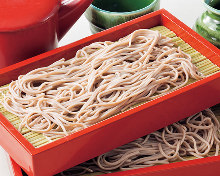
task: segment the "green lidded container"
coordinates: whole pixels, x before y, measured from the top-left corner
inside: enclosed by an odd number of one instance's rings
[[[194,27],[194,30],[206,39],[219,48],[220,48],[220,0],[203,0],[205,8],[207,9],[197,20]]]

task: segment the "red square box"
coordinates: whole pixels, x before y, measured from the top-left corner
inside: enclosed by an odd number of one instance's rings
[[[186,161],[177,163],[173,163],[155,166],[145,168],[126,171],[113,173],[111,174],[107,174],[105,175],[112,176],[184,176],[188,175],[197,176],[216,176],[219,171],[220,160],[220,156],[215,156],[213,157],[193,160],[191,161]],[[10,161],[13,176],[24,176],[22,173],[21,169],[17,163],[12,159]]]
[[[31,176],[44,176],[53,175],[115,148],[161,128],[214,105],[220,103],[220,72],[219,72],[208,77],[154,100],[148,102],[136,108],[130,110],[63,138],[40,147],[36,148],[29,143],[4,116],[0,114],[0,144],[21,167]],[[185,25],[165,10],[161,10],[154,12],[97,34],[88,37],[68,45],[37,56],[11,66],[4,68],[0,70],[0,86],[4,85],[17,78],[19,74],[24,74],[35,68],[48,65],[61,58],[69,59],[73,57],[78,49],[97,41],[104,41],[109,40],[114,41],[140,28],[153,28],[151,27],[162,25],[168,28],[198,51],[205,56],[215,64],[220,66],[220,51],[215,47],[191,29]],[[192,163],[200,161],[205,164],[211,162],[215,164],[220,161],[220,157],[213,157],[202,160],[197,160],[191,161]],[[166,165],[160,166],[165,168],[171,166],[178,168],[179,163],[172,165]],[[145,169],[149,170],[156,170],[161,167],[153,167]]]

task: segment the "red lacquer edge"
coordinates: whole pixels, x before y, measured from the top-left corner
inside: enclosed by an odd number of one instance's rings
[[[166,164],[155,166],[148,167],[139,169],[135,169],[127,171],[117,172],[108,174],[106,175],[113,176],[132,176],[146,174],[152,174],[152,173],[164,171],[176,169],[184,167],[186,168],[188,167],[192,167],[199,164],[200,165],[215,162],[220,160],[220,156],[212,156],[214,157],[209,157],[205,158],[192,160],[188,161],[184,161],[175,163]],[[20,166],[11,158],[10,157],[10,162],[14,176],[23,176]]]
[[[106,175],[113,176],[133,176],[145,174],[150,174],[158,172],[171,170],[175,169],[182,168],[192,167],[196,165],[201,165],[215,162],[220,160],[220,156],[214,156],[210,157],[198,159],[191,160],[178,162],[174,163],[165,164],[154,166],[144,168],[136,169],[125,171],[117,172],[108,174]]]
[[[77,132],[73,134],[50,143],[38,148],[33,147],[15,128],[0,112],[0,123],[7,129],[10,134],[16,138],[19,143],[22,144],[25,149],[32,155],[36,154],[49,149],[83,135],[96,129],[101,128],[113,122],[121,119],[128,115],[136,113],[136,112],[166,100],[177,95],[187,91],[191,89],[211,81],[220,77],[220,72],[202,80],[196,82],[180,89],[176,91],[159,98],[160,99],[153,100],[144,105],[138,107],[118,115],[113,118],[110,118],[102,122],[89,127],[81,131]],[[68,45],[56,49],[48,52],[26,60],[16,64],[7,67],[0,70],[0,75],[6,73],[24,66],[27,64],[37,62],[35,61],[41,60],[50,55],[58,53],[61,51],[71,48],[74,46],[84,43],[89,41],[103,36],[114,31],[141,21],[145,18],[143,17],[136,19],[110,29],[93,35],[80,40]],[[147,15],[149,19],[150,18],[161,14],[168,17],[172,22],[176,24],[185,30],[189,33],[193,31],[177,19],[164,9],[162,9]],[[196,33],[194,31],[194,35],[202,42],[206,44],[204,45],[211,48],[217,53],[220,53],[216,47],[215,47]],[[208,53],[204,53],[205,56]],[[191,34],[190,36],[194,38]],[[191,42],[188,40],[189,44]]]
[[[23,176],[20,166],[10,157],[10,162],[13,174],[15,175],[13,176]]]

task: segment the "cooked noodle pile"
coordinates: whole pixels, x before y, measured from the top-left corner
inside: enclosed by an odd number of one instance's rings
[[[115,114],[125,110],[135,104],[150,100],[186,85],[190,78],[197,80],[203,78],[197,71],[196,67],[191,63],[191,57],[175,47],[170,38],[163,37],[158,32],[145,29],[140,29],[116,42],[97,42],[85,47],[78,51],[73,59],[66,61],[62,59],[47,67],[39,68],[19,77],[18,80],[12,82],[4,89],[8,90],[4,97],[3,105],[6,110],[16,115],[22,119],[20,129],[25,126],[29,129],[43,134],[48,137],[53,138],[62,137],[87,127],[103,120]]]
[[[160,164],[166,164],[172,162],[179,161],[183,161],[187,159],[187,157],[192,157],[201,158],[213,155],[217,156],[219,153],[220,135],[219,131],[220,129],[220,125],[216,117],[210,109],[207,109],[190,117],[166,127],[162,129],[152,133],[144,137],[117,148],[98,157],[61,173],[63,175],[80,175],[85,173],[98,172],[106,172],[113,171],[117,169],[123,170],[127,170],[140,168],[152,166]]]

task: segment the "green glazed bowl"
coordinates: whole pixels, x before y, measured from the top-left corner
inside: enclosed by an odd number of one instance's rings
[[[86,9],[85,15],[87,19],[90,23],[90,28],[92,33],[96,33],[120,24],[138,17],[157,10],[160,8],[160,0],[94,0],[87,10]]]
[[[220,48],[220,0],[203,0],[205,8],[207,9],[197,20],[194,27],[193,28],[194,30],[206,39],[219,48]]]

